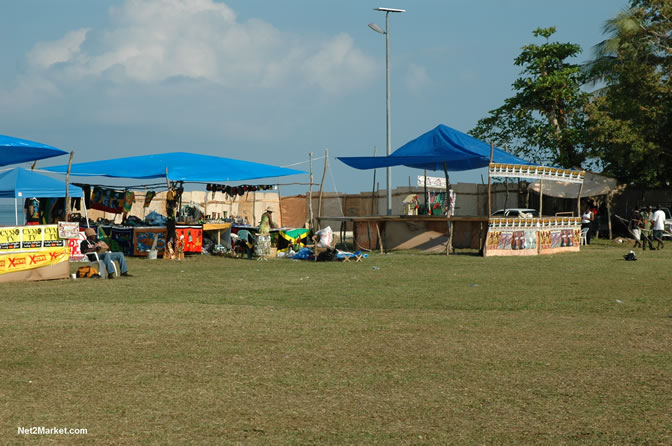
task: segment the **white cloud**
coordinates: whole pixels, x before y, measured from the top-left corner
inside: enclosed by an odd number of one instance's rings
[[[69,32],[61,39],[49,42],[44,42],[36,44],[28,54],[27,59],[30,65],[34,67],[44,69],[58,63],[70,62],[79,54],[81,45],[85,40],[89,29],[82,29]]]
[[[227,88],[246,89],[281,87],[298,80],[328,92],[354,89],[370,82],[373,77],[373,61],[356,47],[352,38],[344,34],[318,42],[303,40],[260,20],[238,21],[235,13],[228,5],[210,0],[126,0],[122,5],[111,9],[109,28],[99,31],[81,30],[69,32],[61,40],[37,43],[28,55],[32,67],[50,71],[50,76],[76,82],[84,78],[113,80],[118,83],[133,82],[159,82],[180,77],[208,81]]]
[[[410,90],[420,90],[424,88],[429,85],[431,81],[424,66],[420,66],[413,64],[411,64],[406,75],[406,81],[407,85]]]

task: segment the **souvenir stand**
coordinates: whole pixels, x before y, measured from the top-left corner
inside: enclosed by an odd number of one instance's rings
[[[181,207],[177,202],[180,198],[184,183],[227,183],[238,181],[277,177],[306,173],[302,171],[270,165],[202,154],[179,152],[172,152],[73,164],[70,169],[70,174],[76,176],[100,176],[116,178],[149,179],[164,179],[169,190],[175,194],[173,199],[167,199],[167,202],[175,202],[171,212],[167,210],[168,222],[163,226],[138,226],[132,227],[102,226],[102,230],[113,240],[117,241],[125,253],[137,256],[147,256],[156,239],[156,249],[159,256],[163,254],[169,241],[169,231],[175,228],[173,243],[183,245],[184,253],[201,253],[202,249],[204,231],[217,231],[219,243],[221,239],[221,232],[231,230],[231,224],[193,224],[189,221],[181,221],[173,212]],[[124,204],[132,203],[132,198],[117,192],[109,195],[109,203],[115,212]],[[67,164],[46,168],[52,172],[65,173],[69,170]],[[103,195],[103,205],[107,197]]]
[[[33,197],[46,199],[69,197],[82,198],[82,189],[69,184],[66,194],[66,183],[36,172],[18,167],[4,172],[0,174],[0,197],[15,199],[15,226],[0,227],[0,282],[58,279],[67,278],[70,273],[69,260],[72,246],[77,243],[78,231],[77,223],[61,222],[57,224],[35,224],[23,226],[19,224],[19,208],[19,201],[23,210],[24,199]]]
[[[483,251],[483,256],[518,256],[551,254],[563,252],[578,252],[580,248],[580,239],[581,221],[580,217],[544,217],[540,209],[540,218],[496,218],[490,217],[488,221],[488,230]],[[490,163],[489,170],[489,177],[512,177],[539,180],[541,185],[540,194],[543,198],[543,181],[560,181],[568,183],[578,183],[581,187],[586,172],[542,166],[522,165],[496,163]],[[489,189],[489,208],[491,202]]]

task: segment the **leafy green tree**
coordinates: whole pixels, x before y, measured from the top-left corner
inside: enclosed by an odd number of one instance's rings
[[[580,46],[572,43],[553,42],[548,39],[556,32],[556,27],[535,29],[532,35],[546,39],[542,44],[529,44],[524,46],[520,55],[515,59],[514,64],[523,68],[513,85],[516,95],[505,100],[504,105],[489,112],[489,116],[480,120],[470,133],[480,139],[493,142],[500,147],[506,145],[510,151],[531,161],[547,163],[564,167],[579,167],[590,157],[587,133],[585,112],[590,96],[580,89],[585,80],[585,72],[582,67],[569,61],[582,52]]]
[[[669,185],[672,178],[672,88],[670,78],[672,59],[672,2],[668,0],[631,0],[630,8],[605,23],[604,32],[607,38],[596,46],[594,59],[585,66],[590,80],[601,86],[596,92],[587,110],[589,118],[589,134],[596,152],[602,161],[605,173],[613,175],[624,183],[647,187],[659,187]]]

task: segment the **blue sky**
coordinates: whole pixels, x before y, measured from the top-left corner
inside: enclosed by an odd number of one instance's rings
[[[364,0],[291,0],[286,2],[253,0],[58,0],[3,0],[0,17],[0,50],[4,61],[0,66],[0,133],[39,141],[75,152],[75,162],[172,151],[189,151],[281,165],[305,161],[311,151],[320,157],[328,147],[333,178],[327,177],[326,189],[352,193],[371,189],[371,172],[348,168],[333,157],[371,155],[375,145],[379,155],[385,152],[385,38],[366,27],[372,21],[384,28],[384,14],[372,10],[379,6],[407,9],[407,13],[391,15],[391,58],[392,150],[441,123],[466,132],[511,94],[511,85],[520,70],[512,65],[522,46],[533,41],[532,29],[557,25],[556,39],[580,44],[585,51],[578,61],[589,59],[593,46],[602,39],[602,24],[626,6],[626,0],[400,0],[383,2]],[[421,171],[402,168],[393,169],[393,187],[405,185]],[[480,171],[451,174],[451,180],[480,182]],[[40,162],[41,167],[66,162],[65,157]],[[318,182],[322,160],[315,163]],[[288,177],[285,181],[308,181],[300,177]],[[377,174],[384,189],[384,172]],[[286,189],[295,194],[303,188]]]

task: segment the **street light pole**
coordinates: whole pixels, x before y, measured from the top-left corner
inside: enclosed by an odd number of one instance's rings
[[[382,8],[375,8],[376,11],[381,11],[386,13],[385,24],[385,31],[381,30],[376,24],[369,24],[369,27],[375,31],[385,35],[386,39],[386,152],[387,156],[391,156],[391,117],[390,94],[390,36],[389,15],[391,12],[398,13],[402,13],[406,11],[402,9]],[[392,215],[392,183],[391,168],[389,165],[386,169],[386,195],[387,215]]]

